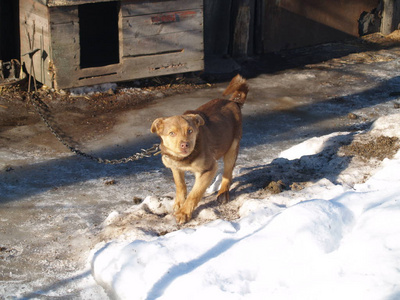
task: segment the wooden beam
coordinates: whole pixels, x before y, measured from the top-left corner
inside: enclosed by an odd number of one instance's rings
[[[385,35],[392,33],[395,30],[399,29],[400,17],[400,5],[399,1],[395,0],[383,0],[383,10],[381,28],[381,33]]]

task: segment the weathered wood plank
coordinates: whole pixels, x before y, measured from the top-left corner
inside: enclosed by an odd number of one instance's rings
[[[159,14],[152,14],[143,16],[127,17],[123,18],[122,23],[123,36],[128,37],[132,36],[136,38],[144,36],[152,36],[161,34],[173,33],[196,30],[202,30],[203,26],[203,15],[201,10],[196,9],[196,10],[183,11]]]
[[[72,23],[79,23],[78,8],[78,6],[68,6],[64,7],[50,7],[49,10],[50,23],[51,25],[55,24]]]
[[[37,3],[32,0],[21,0],[19,10],[20,8],[20,22],[21,26],[20,28],[21,32],[21,36],[26,36],[26,29],[27,25],[30,28],[35,24],[36,29],[44,30],[45,33],[48,34],[48,14],[47,7],[41,4]]]
[[[112,0],[37,0],[35,1],[46,2],[49,7],[71,6],[76,5],[78,5],[87,4],[105,2],[109,2]]]
[[[71,71],[74,71],[80,68],[79,65],[79,47],[78,49],[76,45],[68,45],[68,44],[61,47],[53,47],[52,50],[52,59],[57,68],[57,69],[62,70],[62,71],[67,73]]]
[[[123,67],[123,74],[128,77],[137,78],[142,78],[177,73],[201,70],[204,68],[203,57],[203,52],[192,52],[190,53],[174,53],[155,56],[151,56],[136,58],[128,58],[124,60]]]
[[[52,42],[53,47],[58,47],[59,44],[61,48],[64,44],[79,45],[79,27],[77,23],[65,23],[63,24],[52,24],[50,25]]]
[[[20,16],[24,17],[28,17],[32,14],[47,19],[48,14],[46,6],[33,0],[20,0],[19,4],[20,12]],[[26,18],[22,18],[24,19],[19,21],[22,21]]]
[[[136,58],[124,58],[120,64],[113,65],[102,67],[81,69],[71,76],[58,81],[59,83],[59,88],[99,84],[106,82],[114,82],[131,80],[137,78],[142,78],[158,76],[202,70],[204,69],[203,52],[194,52],[190,53],[174,53]]]
[[[202,31],[189,31],[187,32],[181,32],[162,35],[157,35],[149,37],[135,38],[124,38],[123,57],[153,55],[171,52],[182,52],[199,51],[203,50],[203,44]]]
[[[56,88],[72,87],[78,80],[78,73],[80,69],[80,55],[79,32],[79,25],[78,6],[71,6],[69,7],[53,7],[49,8],[50,16],[50,24],[51,34],[52,56],[54,67],[54,84]]]
[[[89,68],[84,68],[79,70],[78,72],[78,76],[79,78],[83,78],[98,77],[103,76],[106,74],[121,73],[121,64],[119,63],[117,64],[109,65],[105,66]]]
[[[53,84],[54,88],[58,89],[62,88],[73,87],[77,77],[77,72],[79,71],[79,67],[73,67],[72,62],[67,58],[65,58],[61,60],[59,59],[54,59],[53,61],[54,65],[54,69],[52,71],[52,75],[54,76],[54,80],[52,84]]]
[[[134,1],[123,1],[121,7],[121,12],[123,17],[135,16],[153,14],[175,11],[184,10],[198,9],[202,9],[203,5],[203,0],[172,0],[166,1],[158,0],[138,1]]]

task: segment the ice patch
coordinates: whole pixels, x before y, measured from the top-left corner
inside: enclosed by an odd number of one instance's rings
[[[394,114],[390,115],[384,116],[375,121],[372,127],[371,134],[377,135],[378,136],[382,135],[392,137],[396,137],[400,138],[400,132],[398,124],[400,124],[400,114]]]

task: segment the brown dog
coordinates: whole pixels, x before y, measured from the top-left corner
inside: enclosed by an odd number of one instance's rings
[[[177,222],[182,223],[189,221],[194,210],[215,176],[217,169],[217,160],[223,157],[224,163],[224,169],[221,187],[218,193],[218,201],[225,202],[229,201],[229,190],[232,179],[232,174],[236,161],[239,149],[239,144],[242,134],[242,120],[241,109],[247,97],[248,89],[245,79],[238,75],[232,79],[223,95],[232,95],[229,100],[221,99],[214,99],[192,111],[187,111],[182,115],[156,119],[151,126],[151,132],[159,135],[161,139],[160,148],[164,165],[172,170],[173,175],[176,186],[176,198],[174,204],[175,215]],[[188,196],[184,171],[192,171],[195,175],[195,183]]]

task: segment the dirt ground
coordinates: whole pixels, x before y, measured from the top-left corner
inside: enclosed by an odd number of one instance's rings
[[[68,156],[68,151],[46,128],[31,102],[26,81],[15,85],[0,85],[0,150],[13,158],[11,163],[3,163],[0,173],[6,180],[12,195],[6,195],[0,190],[0,234],[0,293],[6,291],[8,296],[18,294],[28,298],[46,298],[47,292],[60,286],[68,286],[68,282],[88,275],[75,273],[84,266],[87,253],[96,243],[141,230],[160,236],[178,228],[192,227],[220,218],[231,220],[239,217],[241,197],[224,206],[218,206],[213,195],[206,197],[194,215],[196,221],[181,227],[173,224],[172,218],[151,201],[143,210],[131,212],[128,207],[144,203],[146,195],[155,195],[161,204],[170,202],[174,192],[163,190],[165,186],[173,186],[169,173],[163,169],[158,157],[152,160],[152,167],[139,163],[138,171],[131,171],[126,167],[108,168],[94,167],[84,160]],[[400,90],[388,75],[388,82],[375,89],[372,69],[358,67],[394,61],[400,57],[400,32],[385,37],[375,34],[362,39],[285,51],[240,61],[240,73],[249,79],[251,86],[251,101],[244,107],[245,123],[244,144],[238,164],[256,163],[246,174],[235,174],[238,178],[232,188],[234,195],[247,194],[254,198],[290,190],[296,193],[320,178],[337,178],[338,174],[327,174],[323,164],[338,162],[338,173],[355,161],[374,167],[383,159],[392,155],[400,148],[398,139],[381,136],[350,136],[343,140],[340,149],[327,149],[318,159],[314,169],[305,169],[301,159],[291,163],[273,157],[280,151],[307,138],[342,130],[359,131],[383,114],[398,111]],[[121,83],[101,92],[81,95],[74,90],[56,91],[44,87],[39,89],[42,110],[52,125],[70,145],[87,150],[87,146],[96,145],[115,133],[127,134],[121,126],[132,115],[137,116],[147,109],[154,109],[154,114],[169,113],[152,104],[161,102],[167,98],[174,106],[185,95],[196,98],[194,102],[219,95],[222,88],[233,74],[190,73],[182,75],[138,80],[127,83]],[[314,86],[296,85],[295,79],[315,78]],[[125,190],[133,181],[143,193]],[[130,131],[132,139],[144,137],[139,131]],[[343,95],[342,89],[355,88],[351,96]],[[366,180],[370,174],[359,174],[359,182]],[[68,295],[81,295],[79,290],[72,288]],[[365,104],[357,102],[362,96],[372,103]],[[279,78],[280,83],[269,82],[270,78]],[[27,191],[18,190],[20,185],[27,185]],[[362,91],[365,85],[372,86],[366,93]],[[156,174],[161,183],[151,182]],[[54,181],[57,176],[62,177],[62,183]],[[121,212],[114,216],[110,215],[113,210]],[[267,145],[260,150],[260,141]],[[390,100],[380,100],[383,94]],[[268,108],[263,98],[268,98]],[[269,159],[271,163],[262,164]],[[341,111],[334,115],[336,109]]]
[[[156,99],[189,92],[198,89],[204,89],[213,86],[206,83],[199,77],[194,74],[184,76],[170,76],[140,80],[129,83],[121,84],[114,88],[89,95],[85,94],[81,95],[68,91],[57,91],[39,86],[39,98],[44,102],[46,107],[42,106],[42,111],[57,129],[66,136],[73,145],[89,139],[97,138],[111,129],[115,124],[115,114],[130,109],[139,109],[152,101]],[[31,125],[41,121],[40,117],[30,100],[32,93],[28,93],[28,77],[23,81],[14,85],[0,86],[0,107],[3,108],[0,113],[0,127],[4,129],[8,127]],[[0,147],[6,145],[1,143],[6,141],[0,140]]]

